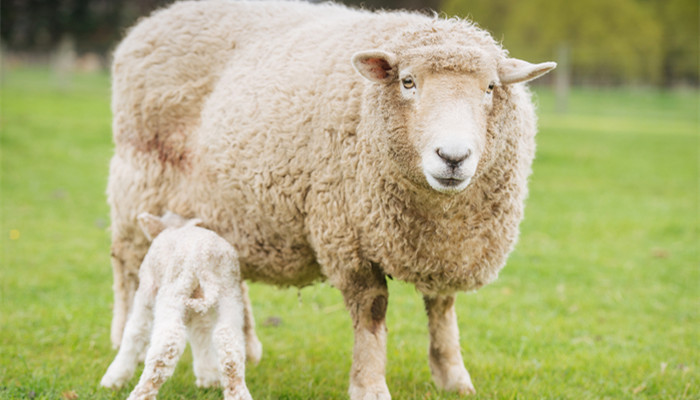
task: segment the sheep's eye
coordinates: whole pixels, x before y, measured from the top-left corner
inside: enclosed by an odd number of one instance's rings
[[[487,93],[491,93],[493,90],[495,86],[495,83],[494,82],[490,82],[488,86]]]
[[[407,77],[403,79],[402,78],[402,83],[403,87],[407,89],[411,89],[415,87],[415,83],[413,79],[411,77]]]

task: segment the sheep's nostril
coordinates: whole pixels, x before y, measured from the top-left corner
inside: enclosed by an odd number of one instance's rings
[[[458,167],[461,163],[470,157],[472,153],[471,149],[468,149],[464,152],[454,154],[445,152],[442,148],[437,148],[436,152],[440,158],[444,160],[449,166],[454,168]]]

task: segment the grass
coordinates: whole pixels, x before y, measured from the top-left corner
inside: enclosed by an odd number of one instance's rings
[[[458,306],[464,357],[481,399],[700,399],[700,277],[699,260],[698,92],[657,92],[649,90],[577,90],[571,94],[568,114],[555,114],[552,93],[538,90],[540,117],[539,147],[521,239],[499,281],[475,293],[459,295]],[[68,84],[60,84],[43,70],[6,70],[1,88],[0,365],[0,399],[124,399],[136,381],[117,393],[102,389],[97,384],[115,353],[108,345],[112,295],[105,191],[111,145],[108,76],[100,75],[75,76]],[[255,399],[333,399],[346,397],[352,343],[351,324],[338,292],[324,284],[299,291],[253,284],[251,291],[265,356],[259,366],[247,369],[247,382]],[[410,285],[390,281],[389,333],[387,381],[395,399],[458,399],[435,389],[427,364],[427,332],[420,297]],[[171,380],[161,389],[161,399],[221,399],[220,391],[195,388],[190,356],[187,352]]]

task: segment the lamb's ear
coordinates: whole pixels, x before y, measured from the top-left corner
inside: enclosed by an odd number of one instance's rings
[[[395,79],[397,75],[397,68],[396,57],[392,54],[379,50],[371,50],[355,53],[352,58],[352,63],[354,67],[362,76],[371,81],[381,83],[387,83]]]
[[[157,235],[163,231],[166,227],[161,218],[145,212],[140,214],[137,218],[139,225],[149,241],[152,241]]]
[[[204,222],[200,219],[198,218],[194,218],[192,219],[186,221],[188,222],[184,225],[187,226],[199,226]]]
[[[554,62],[546,62],[538,64],[534,64],[521,60],[513,58],[509,58],[500,62],[498,67],[499,79],[502,84],[511,84],[529,81],[539,77],[553,69],[558,65]]]

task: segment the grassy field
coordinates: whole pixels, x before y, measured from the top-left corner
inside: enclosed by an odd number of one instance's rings
[[[567,114],[556,114],[551,93],[538,92],[541,113],[538,152],[520,243],[498,281],[476,293],[459,295],[458,304],[463,354],[481,399],[700,399],[700,369],[699,168],[698,92],[673,93],[619,90],[575,90]],[[98,382],[115,353],[108,344],[112,297],[107,205],[105,191],[111,146],[108,76],[99,75],[79,76],[61,85],[45,71],[14,70],[3,74],[1,94],[0,146],[1,152],[0,399],[124,399],[137,380],[117,393],[100,388]],[[351,360],[351,324],[337,291],[324,284],[298,291],[252,284],[251,291],[264,353],[262,364],[247,370],[247,383],[255,399],[344,399]],[[440,393],[431,381],[427,361],[427,330],[420,297],[409,284],[390,282],[387,382],[395,399],[455,399],[459,396]],[[185,354],[173,378],[161,389],[161,399],[221,399],[220,391],[195,388],[189,353]]]

